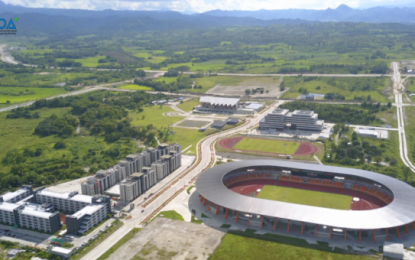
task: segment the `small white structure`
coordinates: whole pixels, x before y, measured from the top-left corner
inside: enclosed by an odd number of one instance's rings
[[[355,131],[357,135],[357,136],[369,138],[384,139],[388,139],[388,131],[384,130],[379,130],[361,129],[356,129]]]
[[[384,257],[387,257],[395,259],[403,259],[404,255],[404,245],[402,244],[390,242],[385,241],[384,244],[383,249],[383,253]]]
[[[72,254],[73,253],[73,249],[69,249],[60,247],[53,247],[51,251],[51,253],[55,254],[56,255],[61,256],[65,258],[69,258]]]

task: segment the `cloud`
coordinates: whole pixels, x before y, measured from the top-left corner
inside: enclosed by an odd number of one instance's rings
[[[340,4],[345,4],[353,8],[355,8],[366,5],[401,4],[406,3],[406,0],[368,0],[364,1],[360,0],[305,0],[277,1],[279,0],[3,0],[5,3],[35,8],[52,8],[75,9],[102,10],[106,9],[123,10],[172,10],[182,12],[188,11],[203,12],[216,9],[227,10],[253,10],[266,9],[270,10],[296,8],[297,9],[318,9],[337,8]]]

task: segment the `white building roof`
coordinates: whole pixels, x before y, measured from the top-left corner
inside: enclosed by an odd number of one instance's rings
[[[52,249],[52,253],[56,253],[68,255],[71,254],[73,249],[69,249],[61,247],[53,247]]]
[[[120,195],[120,185],[118,184],[116,185],[115,185],[109,189],[105,191],[107,194],[114,195]]]
[[[57,198],[68,199],[70,193],[66,192],[67,193],[61,193],[50,191],[45,190],[41,190],[38,194],[48,196]]]
[[[20,195],[25,193],[28,190],[24,189],[20,189],[18,190],[13,192],[9,192],[3,195],[2,196],[4,201],[8,201]]]
[[[356,133],[360,134],[369,135],[377,136],[378,135],[376,131],[372,130],[362,129],[358,129],[357,128]]]
[[[199,102],[208,103],[209,103],[212,105],[226,105],[230,106],[237,105],[240,99],[234,98],[225,98],[215,97],[203,96],[202,98],[201,96]]]
[[[20,205],[12,203],[5,202],[1,202],[3,203],[0,203],[0,210],[12,212],[12,211],[20,206]]]
[[[263,107],[263,104],[256,103],[252,103],[248,105],[244,108],[250,109],[254,109],[255,110],[259,109]]]
[[[77,218],[78,219],[84,216],[85,215],[91,215],[93,214],[104,206],[103,204],[91,204],[83,208],[77,212],[72,215],[72,216]]]
[[[34,204],[30,204],[26,206],[21,210],[21,214],[25,215],[36,216],[34,217],[44,218],[48,219],[50,216],[56,214],[54,213],[44,211],[42,207],[40,205]]]
[[[69,199],[71,200],[78,201],[88,203],[92,203],[92,196],[85,195],[79,194],[76,195]]]

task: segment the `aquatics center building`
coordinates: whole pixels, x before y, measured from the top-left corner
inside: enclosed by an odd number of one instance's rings
[[[230,218],[237,223],[261,228],[276,229],[277,225],[286,232],[298,235],[309,235],[331,239],[341,239],[345,241],[379,241],[388,240],[392,237],[401,237],[415,230],[415,188],[401,181],[391,177],[373,172],[357,169],[273,160],[249,160],[223,164],[203,172],[196,181],[196,190],[201,204],[220,218],[226,219]],[[254,194],[264,185],[282,186],[308,190],[322,191],[327,193],[348,195],[353,197],[350,210],[335,209],[304,205],[258,198]]]

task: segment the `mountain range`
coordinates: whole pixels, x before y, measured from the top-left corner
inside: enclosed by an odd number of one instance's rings
[[[173,11],[123,11],[107,10],[97,11],[73,9],[29,8],[7,4],[0,0],[0,13],[6,13],[21,14],[34,13],[55,16],[80,17],[89,18],[120,17],[150,17],[159,20],[183,20],[192,21],[205,19],[215,21],[208,17],[249,18],[251,19],[240,19],[236,22],[229,23],[231,24],[246,23],[254,25],[268,24],[256,20],[298,19],[307,21],[328,22],[357,22],[380,23],[388,23],[392,22],[403,23],[415,23],[415,7],[375,7],[362,10],[350,8],[346,5],[341,5],[335,9],[330,8],[323,10],[296,9],[276,10],[240,11],[236,10],[232,11],[214,10],[199,14],[188,15]],[[409,4],[406,6],[415,6],[415,4]]]

